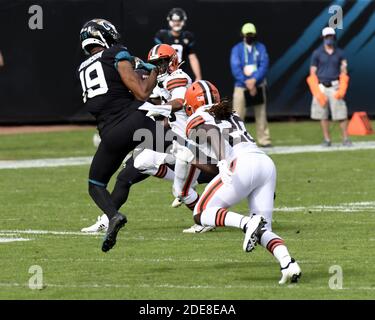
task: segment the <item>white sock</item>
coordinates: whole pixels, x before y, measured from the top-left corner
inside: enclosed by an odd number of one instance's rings
[[[172,181],[174,180],[174,175],[175,177],[174,171],[164,164],[163,164],[156,168],[149,169],[146,171],[143,172],[150,175],[152,175],[158,178],[167,180]]]
[[[284,245],[279,245],[273,250],[273,254],[278,261],[279,261],[281,268],[285,268],[291,260],[291,257],[286,246]]]
[[[200,219],[202,226],[226,226],[238,228],[244,229],[243,228],[250,219],[250,218],[239,214],[234,212],[227,212],[226,209],[218,207],[213,207],[205,209],[203,212]]]
[[[225,219],[225,226],[228,226],[243,229],[244,227],[250,219],[250,218],[234,212],[228,211],[228,212]]]
[[[173,181],[175,176],[174,171],[168,167],[167,168],[167,172],[165,176],[162,178],[170,181]]]

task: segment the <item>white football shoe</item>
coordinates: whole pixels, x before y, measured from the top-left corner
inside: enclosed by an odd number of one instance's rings
[[[177,208],[181,206],[183,203],[182,199],[181,199],[178,197],[176,197],[172,203],[171,205],[173,208]]]
[[[103,214],[102,216],[98,216],[97,221],[96,223],[89,227],[83,228],[82,227],[81,232],[91,233],[103,231],[107,231],[109,222],[107,215]]]
[[[266,223],[266,220],[260,215],[253,215],[249,221],[246,225],[246,231],[244,240],[243,245],[243,250],[246,252],[251,252],[255,247],[258,241],[260,236],[259,234]]]
[[[290,281],[292,283],[297,283],[302,274],[301,269],[296,261],[292,258],[291,260],[286,267],[282,268],[281,269],[282,276],[279,282],[279,284],[284,284]]]
[[[183,230],[183,233],[188,233],[192,234],[197,233],[204,233],[206,232],[215,230],[215,227],[211,226],[207,226],[207,227],[196,224],[195,224],[189,228]]]

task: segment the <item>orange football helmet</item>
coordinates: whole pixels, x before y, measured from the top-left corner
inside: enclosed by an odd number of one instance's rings
[[[174,48],[167,44],[158,44],[153,47],[149,52],[148,57],[148,62],[149,62],[159,67],[159,82],[168,75],[177,70],[179,66],[178,57],[176,52]]]
[[[185,94],[185,113],[189,116],[196,112],[197,109],[203,106],[215,104],[220,102],[220,95],[218,89],[210,82],[205,80],[201,80],[193,83],[187,90]]]

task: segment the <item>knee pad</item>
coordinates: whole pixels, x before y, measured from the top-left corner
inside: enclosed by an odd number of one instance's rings
[[[155,163],[155,152],[151,150],[146,149],[139,153],[134,160],[134,167],[144,173],[151,175],[156,174],[157,170]]]
[[[145,148],[142,152],[137,155],[134,161],[134,167],[144,173],[150,175],[154,175],[156,174],[158,170],[160,165],[164,163],[166,158],[167,158],[167,154],[156,152],[152,150],[146,149]]]

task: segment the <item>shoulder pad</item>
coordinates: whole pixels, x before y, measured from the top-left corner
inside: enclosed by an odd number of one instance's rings
[[[174,72],[166,78],[163,84],[164,88],[165,88],[169,91],[170,91],[178,87],[185,87],[190,84],[191,84],[191,80],[189,76],[185,73],[179,70],[177,70]]]
[[[187,122],[186,129],[186,135],[188,138],[191,132],[191,131],[200,125],[205,123],[206,121],[202,115],[198,114],[192,114],[194,115],[190,116]]]

